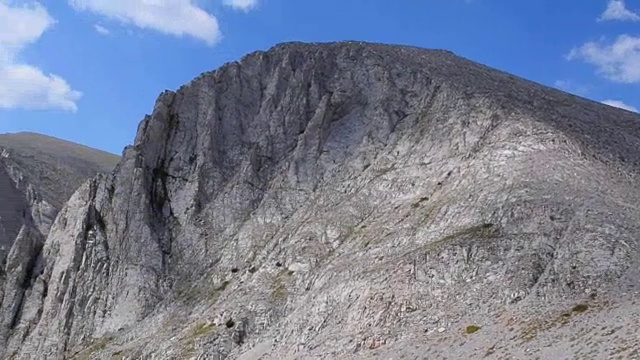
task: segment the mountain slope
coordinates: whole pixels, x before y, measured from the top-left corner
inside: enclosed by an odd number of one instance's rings
[[[57,212],[78,187],[86,180],[93,177],[99,172],[111,172],[119,159],[118,156],[62,140],[43,135],[31,133],[0,134],[0,199],[4,200],[0,204],[0,264],[4,263],[5,257],[25,222],[34,227],[45,237],[49,227],[53,221]]]
[[[323,44],[288,43],[255,53],[199,77],[176,91],[160,94],[152,113],[140,123],[134,145],[125,149],[123,159],[112,175],[101,175],[81,187],[64,206],[51,229],[41,254],[14,266],[7,278],[23,280],[24,294],[2,302],[6,355],[21,359],[102,358],[198,358],[368,358],[417,354],[430,358],[535,357],[535,348],[562,331],[594,325],[598,314],[638,312],[632,298],[638,282],[640,224],[638,172],[640,164],[640,116],[563,93],[460,58],[450,52],[380,44],[343,42]],[[545,351],[562,351],[555,359],[590,351],[589,356],[630,355],[639,345],[636,337],[624,335],[592,348],[569,338]],[[16,252],[32,253],[27,234]],[[479,332],[464,335],[464,325],[479,324]],[[18,286],[9,284],[4,294],[19,294]]]
[[[95,176],[96,172],[110,173],[114,168],[119,160],[119,156],[78,144],[40,134],[21,132],[23,133],[0,134],[0,148],[6,149],[13,155],[12,159],[25,169],[25,176],[30,176],[29,181],[36,186],[52,205],[59,209],[79,186],[83,182],[88,178]]]

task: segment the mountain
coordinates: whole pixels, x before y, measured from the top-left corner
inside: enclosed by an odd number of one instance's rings
[[[43,135],[31,133],[0,134],[0,207],[0,278],[7,253],[24,225],[32,226],[43,238],[46,234],[57,213],[72,194],[82,183],[100,172],[111,172],[119,160],[118,156],[77,144]]]
[[[0,312],[0,349],[11,359],[215,359],[536,358],[599,358],[639,356],[637,291],[640,280],[640,181],[640,115],[564,93],[467,60],[447,51],[358,42],[319,43],[287,43],[254,53],[202,75],[177,90],[162,92],[113,173],[99,175],[76,190],[55,219],[41,252],[30,251],[34,239],[15,243],[13,260],[6,265],[7,280]]]
[[[60,208],[77,188],[87,179],[95,176],[97,172],[109,173],[113,170],[120,158],[119,156],[82,145],[35,133],[21,132],[23,133],[0,134],[0,148],[5,149],[14,161],[24,168],[26,176],[32,175],[30,180],[55,207]]]

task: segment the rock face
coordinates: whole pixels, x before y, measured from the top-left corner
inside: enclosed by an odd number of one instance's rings
[[[31,311],[39,311],[38,307],[31,309],[24,302],[26,294],[36,290],[30,282],[46,236],[58,212],[66,201],[80,185],[100,172],[111,172],[119,160],[118,156],[46,136],[32,133],[0,134],[0,207],[0,338],[3,342],[22,314],[26,315]]]
[[[35,261],[9,256],[10,284],[21,284],[22,296],[6,289],[1,311],[4,357],[18,359],[261,358],[385,358],[416,354],[429,358],[525,357],[559,358],[581,354],[597,358],[617,353],[629,357],[639,344],[633,332],[617,335],[601,343],[584,339],[606,339],[607,325],[600,318],[628,320],[638,311],[633,302],[638,283],[640,224],[638,172],[640,168],[640,116],[538,85],[472,62],[445,51],[366,43],[343,42],[323,44],[288,43],[250,55],[199,77],[174,92],[161,93],[151,114],[143,119],[135,139],[112,175],[101,175],[83,185],[60,211]],[[30,227],[21,229],[16,252],[36,253],[42,241]]]
[[[35,226],[45,237],[57,212],[83,182],[101,172],[111,172],[119,160],[118,156],[44,135],[22,132],[24,133],[0,134],[0,207],[0,265],[4,262],[6,256],[25,221],[31,226]]]

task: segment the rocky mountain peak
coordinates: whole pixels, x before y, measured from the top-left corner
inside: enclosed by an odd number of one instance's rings
[[[466,60],[447,51],[358,42],[319,44],[289,43],[251,54],[202,75],[177,90],[162,92],[113,174],[98,176],[78,189],[57,216],[36,260],[16,267],[7,276],[21,281],[7,284],[2,308],[5,357],[50,359],[164,356],[168,358],[226,357],[237,358],[335,358],[384,356],[384,351],[411,353],[406,341],[433,357],[450,351],[466,325],[479,323],[484,330],[458,352],[474,357],[482,340],[516,336],[533,326],[526,322],[503,327],[506,318],[553,319],[553,313],[574,305],[601,306],[600,299],[637,286],[639,213],[633,205],[640,195],[637,183],[640,132],[637,115],[566,94]],[[39,241],[26,235],[16,245],[32,250]],[[500,343],[503,352],[523,351],[516,341]],[[568,341],[544,351],[568,347]],[[605,310],[617,312],[625,303]]]

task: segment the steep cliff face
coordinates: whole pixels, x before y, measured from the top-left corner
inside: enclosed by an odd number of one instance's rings
[[[25,301],[31,293],[38,290],[38,284],[33,284],[32,280],[45,239],[56,216],[63,204],[82,183],[102,171],[109,172],[115,167],[118,157],[114,155],[61,140],[41,135],[29,133],[18,133],[14,134],[0,134],[0,205],[0,342],[4,342],[15,327],[19,318],[27,316],[31,311],[40,312],[40,307],[29,308]]]
[[[13,162],[8,151],[3,149],[0,159],[0,193],[2,196],[2,205],[0,205],[0,265],[4,265],[5,259],[22,226],[27,218],[34,220],[32,225],[36,226],[43,234],[47,233],[55,217],[56,211],[54,207],[41,197],[32,185],[25,181],[23,173],[17,164]]]
[[[369,359],[388,350],[396,354],[420,348],[420,354],[438,356],[460,337],[460,326],[478,322],[484,330],[475,338],[491,341],[528,328],[579,301],[592,309],[638,285],[640,214],[635,204],[640,196],[637,177],[640,160],[640,117],[531,83],[441,51],[386,45],[348,42],[325,44],[282,44],[198,77],[175,92],[163,92],[112,175],[101,175],[78,189],[58,215],[35,262],[11,259],[12,281],[23,285],[22,297],[5,292],[2,308],[5,356],[19,359],[190,357],[292,358],[361,356]],[[524,351],[517,339],[498,346],[489,342],[458,350],[472,356],[499,351]],[[42,242],[26,229],[17,245],[30,251]],[[534,330],[553,334],[552,325]]]

